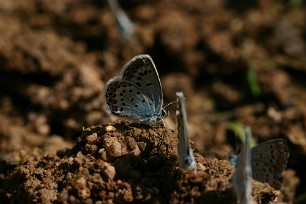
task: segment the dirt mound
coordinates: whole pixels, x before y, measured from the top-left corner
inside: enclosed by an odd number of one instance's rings
[[[57,155],[39,154],[19,166],[16,171],[12,172],[4,182],[5,189],[14,202],[21,203],[50,203],[54,202],[69,203],[83,203],[110,202],[123,203],[127,202],[196,203],[202,202],[209,203],[235,203],[235,196],[233,192],[231,181],[234,169],[227,160],[207,159],[197,153],[196,157],[198,164],[197,172],[192,171],[183,173],[177,168],[177,136],[175,132],[161,127],[151,127],[122,121],[117,123],[96,126],[85,129],[74,147],[65,151],[59,151]],[[268,186],[257,182],[254,186],[255,198],[258,202],[272,202],[280,192]]]

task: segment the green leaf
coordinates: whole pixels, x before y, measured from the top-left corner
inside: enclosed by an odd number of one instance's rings
[[[235,122],[231,121],[233,122],[228,122],[227,125],[227,129],[233,132],[236,137],[240,139],[241,142],[244,142],[245,140],[245,128],[242,124]],[[250,142],[251,148],[255,146],[256,146],[256,142],[252,136]]]
[[[250,66],[247,71],[247,81],[250,89],[253,95],[258,98],[261,94],[261,89],[257,81],[256,76],[257,75],[255,70]]]

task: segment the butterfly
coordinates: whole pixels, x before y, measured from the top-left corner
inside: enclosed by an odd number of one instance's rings
[[[289,152],[288,147],[284,139],[273,139],[262,143],[258,145],[251,149],[251,160],[252,176],[254,179],[263,183],[267,183],[271,186],[276,189],[280,189],[282,182],[282,176],[281,174],[284,170],[287,164],[289,156]],[[239,158],[241,154],[237,156],[233,156],[230,159],[231,164],[235,166],[239,166]]]
[[[154,63],[151,57],[146,54],[142,54],[136,56],[132,59],[123,67],[120,75],[109,80],[105,86],[105,92],[104,94],[106,103],[108,106],[111,113],[117,116],[124,117],[150,125],[157,123],[163,122],[163,119],[169,115],[169,111],[163,108],[162,109],[163,101],[163,94],[160,79]]]
[[[242,150],[237,158],[236,163],[236,169],[232,180],[235,192],[236,192],[237,198],[240,202],[246,204],[251,202],[252,198],[252,186],[251,179],[252,175],[251,160],[250,139],[251,141],[251,130],[248,126],[245,129],[245,142],[244,142]]]
[[[177,92],[176,94],[178,98],[179,106],[179,110],[176,112],[178,124],[178,161],[179,165],[182,170],[196,170],[196,163],[192,149],[189,142],[189,135],[187,123],[187,115],[185,103],[185,100],[183,92]]]

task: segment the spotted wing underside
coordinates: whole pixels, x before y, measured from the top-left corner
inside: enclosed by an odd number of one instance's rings
[[[280,189],[282,182],[282,176],[281,174],[284,170],[286,166],[289,157],[289,153],[287,145],[284,139],[273,139],[258,145],[252,149],[252,160],[253,178],[261,182],[265,183],[265,182],[276,189]]]
[[[111,112],[115,115],[123,117],[127,117],[131,119],[136,120],[145,121],[152,117],[154,111],[153,102],[141,92],[141,90],[132,83],[127,81],[123,81],[120,77],[116,77],[109,81],[106,85],[105,98]]]
[[[135,57],[131,60],[123,67],[121,75],[123,80],[128,81],[135,84],[143,94],[151,100],[154,104],[155,109],[157,113],[161,113],[160,112],[162,108],[163,98],[161,85],[157,70],[154,63],[152,59],[149,55],[143,54],[144,55],[139,55]]]

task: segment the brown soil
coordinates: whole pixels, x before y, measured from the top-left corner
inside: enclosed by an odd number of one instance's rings
[[[231,180],[234,169],[225,158],[237,149],[237,139],[227,126],[230,121],[251,126],[255,140],[259,142],[274,138],[284,138],[288,143],[290,155],[287,167],[283,174],[283,185],[280,191],[269,186],[253,180],[253,195],[256,201],[261,203],[280,202],[305,202],[306,182],[306,86],[304,80],[306,76],[306,2],[261,0],[248,2],[242,1],[209,1],[193,0],[171,1],[167,0],[153,1],[118,1],[134,23],[135,33],[129,40],[123,40],[114,17],[105,1],[18,0],[1,2],[0,8],[0,203],[106,203],[144,202],[175,203],[236,203]],[[145,125],[125,120],[115,120],[104,112],[103,93],[105,82],[119,73],[122,66],[134,56],[141,53],[149,53],[154,60],[160,75],[163,87],[165,104],[175,100],[175,91],[184,91],[187,101],[189,128],[198,168],[197,172],[181,172],[177,166],[175,104],[171,109],[171,116],[166,119],[166,128]]]

